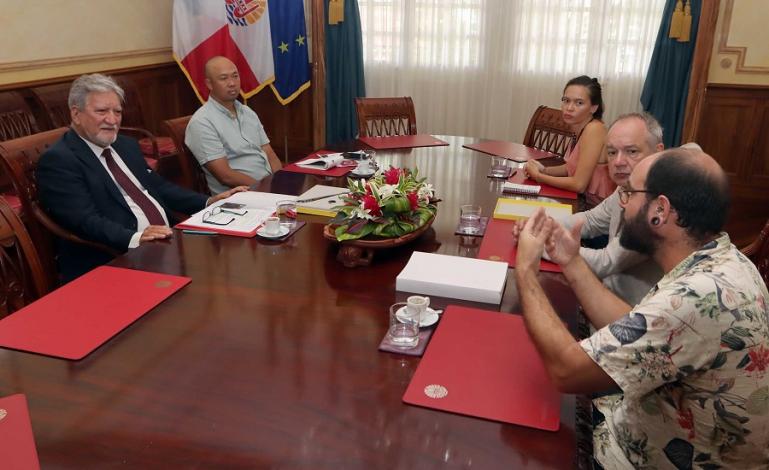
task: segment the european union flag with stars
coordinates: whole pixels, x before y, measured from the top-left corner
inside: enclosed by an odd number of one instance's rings
[[[308,52],[303,0],[280,0],[269,2],[268,7],[270,23],[275,72],[275,81],[271,84],[280,102],[285,105],[291,101],[310,85],[310,68],[308,60]]]

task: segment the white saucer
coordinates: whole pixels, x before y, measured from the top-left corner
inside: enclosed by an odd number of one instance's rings
[[[350,173],[356,176],[363,177],[368,177],[374,175],[375,171],[377,170],[371,169],[367,172],[363,172],[359,171],[357,167],[350,172]]]
[[[429,307],[428,307],[425,312],[421,319],[419,326],[422,327],[427,327],[432,325],[436,323],[439,319],[439,315],[436,311]],[[403,321],[403,318],[407,318],[405,312],[406,307],[402,307],[396,314],[396,317],[401,321]]]
[[[280,238],[288,234],[290,230],[288,227],[281,226],[279,231],[277,233],[273,234],[268,233],[263,226],[258,229],[256,233],[261,237],[265,238],[272,239]]]

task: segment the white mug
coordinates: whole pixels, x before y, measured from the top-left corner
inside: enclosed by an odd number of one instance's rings
[[[266,219],[264,223],[264,228],[266,233],[270,235],[276,235],[280,233],[280,221],[279,217],[271,216]]]
[[[366,173],[370,172],[372,168],[371,163],[371,161],[367,159],[361,159],[357,166],[357,172],[362,173]]]
[[[421,321],[430,303],[430,298],[426,296],[419,296],[415,295],[407,297],[407,310],[409,315],[417,318]]]

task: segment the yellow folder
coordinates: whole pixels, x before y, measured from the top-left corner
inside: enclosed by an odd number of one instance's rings
[[[548,215],[555,219],[560,220],[572,214],[572,206],[568,204],[531,200],[527,200],[508,198],[499,198],[494,211],[493,217],[497,219],[513,220],[530,217],[539,207],[543,207]]]

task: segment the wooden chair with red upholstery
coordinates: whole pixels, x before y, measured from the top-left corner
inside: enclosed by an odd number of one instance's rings
[[[0,92],[0,141],[8,140],[40,132],[40,128],[36,120],[32,110],[21,93],[14,91]]]
[[[562,118],[562,110],[540,105],[531,118],[523,140],[524,145],[553,153],[563,157],[569,145],[576,136]]]
[[[137,139],[146,162],[153,170],[157,170],[160,158],[176,156],[176,148],[169,137],[157,137],[144,127],[140,103],[132,85],[125,85],[124,90],[126,95],[120,132]],[[47,114],[50,120],[52,128],[69,126],[71,121],[68,100],[70,83],[60,83],[32,88],[32,92],[39,105]]]
[[[764,226],[756,239],[749,245],[740,250],[755,264],[765,283],[769,286],[769,220]]]
[[[359,137],[374,137],[400,135],[412,135],[417,134],[416,116],[413,102],[410,97],[396,97],[392,98],[355,98],[355,104],[358,117]]]
[[[101,244],[85,240],[63,228],[50,218],[40,205],[37,188],[35,172],[40,156],[69,129],[62,127],[56,129],[0,143],[0,164],[11,180],[15,191],[19,198],[22,206],[21,217],[38,252],[50,285],[58,285],[58,277],[55,260],[55,252],[53,244],[54,237],[58,237],[104,251],[114,256],[120,255],[118,251]]]
[[[0,141],[8,140],[40,132],[40,128],[33,112],[22,93],[16,91],[0,92]],[[6,174],[0,175],[0,192],[2,196],[14,210],[18,214],[21,210],[21,204],[17,195],[13,192],[11,184]]]
[[[51,291],[54,286],[50,284],[37,251],[24,225],[18,216],[4,200],[0,197],[0,318],[5,317]]]
[[[181,175],[180,185],[197,192],[210,195],[211,193],[207,183],[205,175],[200,165],[184,142],[186,129],[190,119],[191,115],[181,117],[163,121],[162,125],[164,130],[173,140],[178,151],[178,162]]]

